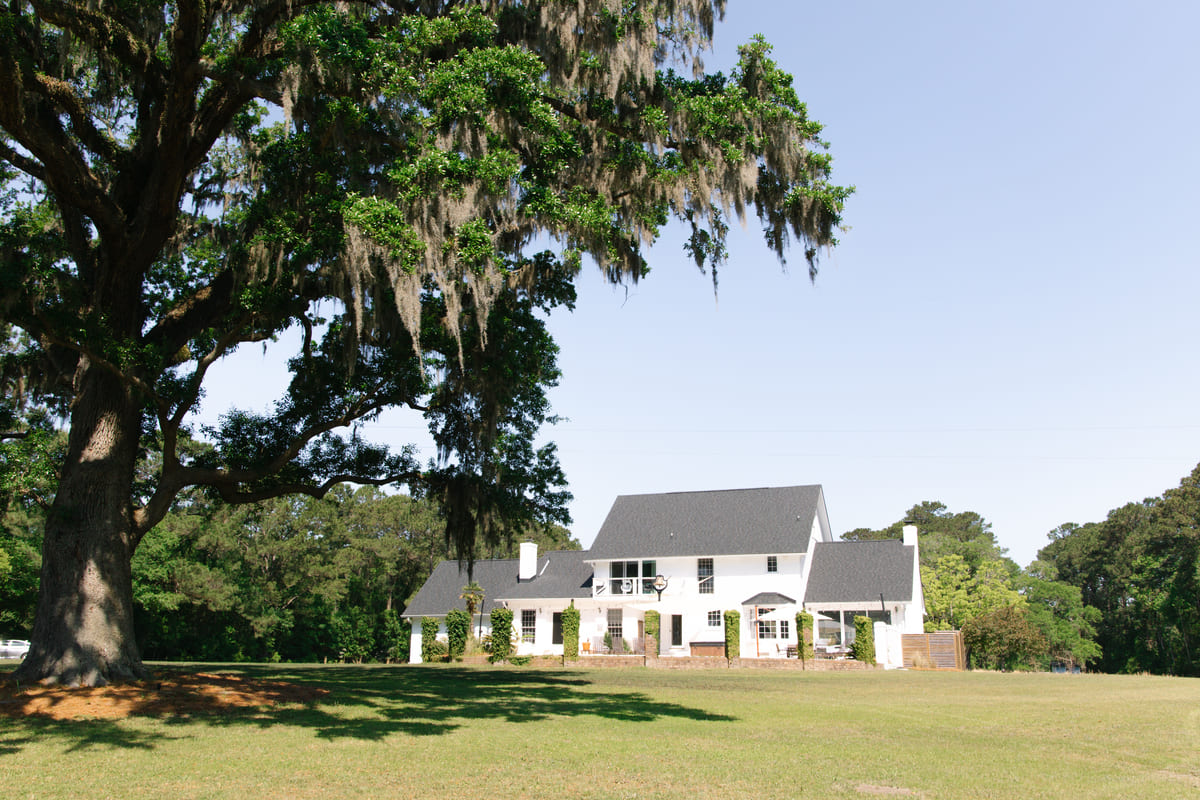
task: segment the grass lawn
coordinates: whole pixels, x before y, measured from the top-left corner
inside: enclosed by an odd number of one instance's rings
[[[1200,680],[1134,676],[905,672],[815,673],[726,670],[682,672],[639,668],[595,670],[428,666],[190,666],[196,670],[227,669],[260,679],[297,681],[327,688],[331,694],[314,705],[196,716],[65,722],[0,718],[0,783],[8,797],[304,797],[789,798],[920,797],[927,798],[1195,798],[1200,795]]]

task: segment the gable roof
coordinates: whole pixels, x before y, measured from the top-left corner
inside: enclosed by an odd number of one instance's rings
[[[814,546],[804,603],[863,603],[866,609],[878,603],[882,592],[885,602],[912,602],[915,547],[905,545],[897,539],[874,541],[840,542],[820,542]]]
[[[740,604],[743,606],[764,606],[769,605],[773,606],[790,605],[794,605],[796,600],[781,593],[772,591],[770,592],[761,592],[745,600]]]
[[[800,553],[806,551],[814,519],[819,514],[824,524],[823,493],[821,485],[618,496],[588,553],[591,561],[622,559],[753,554]]]
[[[583,561],[587,551],[551,551],[539,557],[534,579],[518,581],[519,559],[503,559],[476,561],[474,565],[474,580],[483,588],[484,600],[479,613],[487,615],[501,600],[523,598],[573,598],[592,597],[592,568]],[[452,608],[466,608],[459,596],[469,581],[465,567],[461,569],[456,561],[441,561],[400,616],[408,618],[427,616],[442,617]]]

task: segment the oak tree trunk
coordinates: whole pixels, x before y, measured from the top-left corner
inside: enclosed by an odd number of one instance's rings
[[[91,686],[146,677],[134,636],[131,567],[134,545],[131,495],[140,429],[140,411],[136,395],[111,373],[90,363],[83,357],[76,374],[77,396],[71,412],[69,441],[58,490],[46,521],[39,595],[30,651],[16,674],[20,680]]]

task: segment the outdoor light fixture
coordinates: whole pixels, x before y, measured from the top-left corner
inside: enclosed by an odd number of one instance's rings
[[[651,587],[657,592],[659,602],[661,602],[661,595],[667,586],[668,585],[668,581],[664,575],[658,573]]]

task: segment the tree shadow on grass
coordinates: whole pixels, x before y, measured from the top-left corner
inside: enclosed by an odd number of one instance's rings
[[[286,682],[311,687],[322,696],[304,703],[286,703],[261,707],[232,707],[191,703],[187,714],[164,713],[149,706],[135,714],[159,718],[179,738],[202,734],[200,729],[252,726],[264,729],[282,726],[313,730],[320,739],[378,741],[393,736],[435,736],[448,734],[477,720],[497,720],[517,724],[562,717],[641,723],[667,718],[685,719],[703,723],[731,722],[735,717],[659,700],[643,692],[614,690],[609,683],[602,689],[586,676],[566,671],[512,668],[433,666],[344,666],[191,665],[182,672],[218,672],[255,681]],[[17,719],[6,734],[0,734],[0,754],[18,751],[34,740],[60,739],[69,750],[97,747],[153,749],[161,735],[146,732],[144,725],[133,725],[120,720],[83,720]]]

